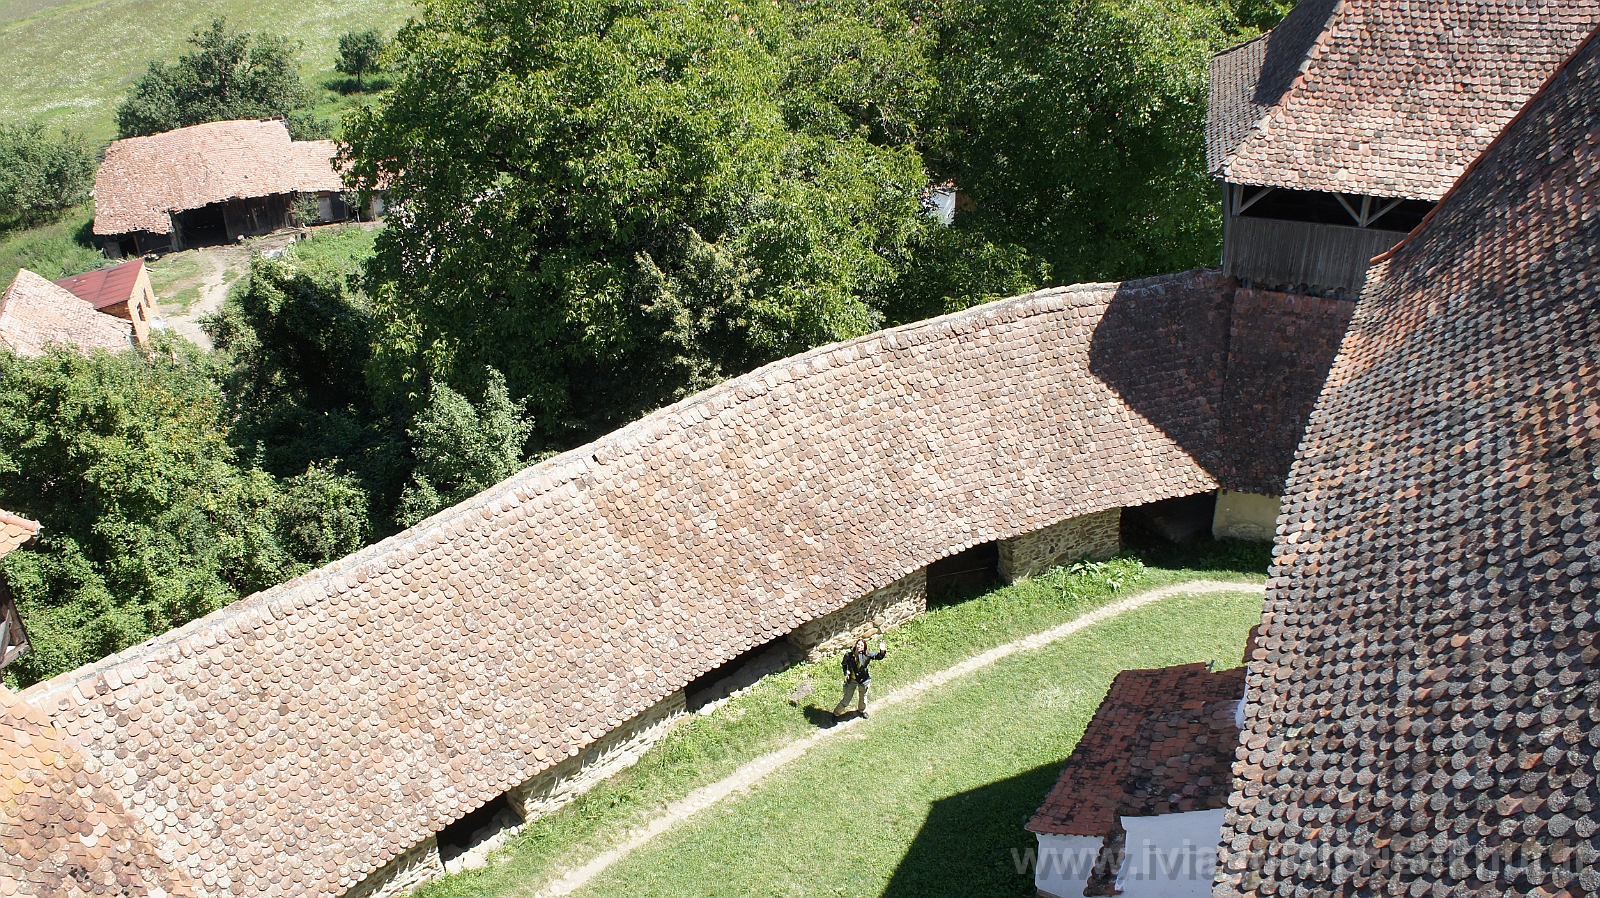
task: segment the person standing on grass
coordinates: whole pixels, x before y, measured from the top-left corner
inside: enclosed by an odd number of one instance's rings
[[[869,651],[867,641],[859,638],[853,648],[845,653],[842,660],[842,666],[844,674],[843,697],[832,713],[835,723],[846,710],[853,696],[858,696],[857,711],[862,718],[869,717],[866,708],[867,695],[870,683],[870,661],[883,659],[886,655],[880,639],[878,651]]]

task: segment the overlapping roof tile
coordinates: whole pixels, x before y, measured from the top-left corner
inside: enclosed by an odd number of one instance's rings
[[[1231,183],[1426,200],[1437,200],[1600,19],[1600,0],[1553,0],[1536,4],[1498,0],[1413,0],[1404,4],[1373,0],[1304,0],[1271,34],[1218,55],[1213,62],[1207,161],[1213,174]],[[1306,36],[1318,23],[1324,25],[1313,41]]]
[[[147,832],[126,814],[97,764],[83,756],[49,719],[0,684],[0,895],[45,896],[52,898],[186,898],[198,894],[189,881],[151,842]]]
[[[1208,271],[1137,282],[1047,290],[809,352],[723,384],[582,448],[546,462],[394,538],[109,659],[34,687],[26,694],[106,768],[125,806],[188,874],[218,895],[335,894],[453,820],[573,754],[710,669],[949,553],[1084,514],[1213,489],[1228,475],[1210,471],[1225,375],[1234,282]],[[1243,440],[1232,452],[1257,453],[1261,441]]]
[[[111,143],[96,178],[94,233],[104,235],[143,231],[166,234],[171,228],[169,213],[230,200],[299,192],[309,193],[342,190],[342,182],[332,163],[337,149],[331,141],[292,141],[282,120],[237,120],[196,125],[152,136],[122,139]]]
[[[1210,672],[1204,664],[1188,664],[1153,670],[1127,670],[1119,673],[1065,765],[1056,784],[1026,828],[1032,832],[1064,835],[1105,836],[1112,832],[1119,816],[1154,816],[1223,807],[1231,784],[1229,770],[1239,739],[1235,714],[1244,689],[1244,668]]]
[[[63,288],[26,269],[21,269],[0,298],[0,345],[20,355],[41,355],[52,345],[74,346],[84,350],[103,349],[116,352],[133,346],[132,324],[96,310],[92,305]]]
[[[36,537],[40,530],[40,524],[0,508],[0,558]]]
[[[1595,765],[1600,732],[1600,396],[1600,36],[1593,35],[1462,178],[1427,221],[1374,268],[1297,458],[1280,522],[1261,640],[1250,666],[1246,727],[1224,832],[1216,895],[1592,896],[1600,892],[1600,794]]]

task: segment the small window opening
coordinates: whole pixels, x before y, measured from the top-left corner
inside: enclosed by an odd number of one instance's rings
[[[782,636],[744,652],[727,662],[691,681],[685,688],[687,709],[692,712],[732,695],[753,685],[763,677],[784,669],[799,660],[802,653]]]
[[[992,541],[980,544],[932,563],[927,567],[927,593],[930,604],[946,604],[971,598],[988,590],[999,582],[998,562],[999,558],[998,543]]]

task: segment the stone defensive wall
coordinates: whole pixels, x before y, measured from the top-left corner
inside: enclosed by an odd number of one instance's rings
[[[0,811],[0,874],[46,887],[70,867],[82,893],[224,896],[368,895],[395,891],[437,873],[436,832],[502,795],[526,814],[560,806],[583,769],[618,770],[682,711],[685,687],[752,649],[786,639],[818,652],[859,631],[892,626],[922,607],[928,564],[981,543],[995,542],[1012,577],[1085,555],[1115,552],[1119,509],[1217,489],[1276,496],[1354,304],[1246,290],[1211,269],[1141,281],[1046,290],[830,346],[778,362],[661,410],[598,441],[537,465],[397,536],[156,639],[23,692],[31,727],[52,727],[81,789],[57,790],[50,824],[25,794]],[[134,851],[113,863],[86,841],[104,816]]]

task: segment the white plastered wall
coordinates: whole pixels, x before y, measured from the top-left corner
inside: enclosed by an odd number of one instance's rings
[[[1218,490],[1212,528],[1214,537],[1218,539],[1228,538],[1269,542],[1273,540],[1280,507],[1280,497],[1226,490]]]
[[[1102,844],[1101,837],[1046,834],[1037,834],[1038,848],[1035,870],[1035,885],[1040,894],[1060,898],[1081,898]]]
[[[1120,817],[1127,834],[1124,859],[1118,880],[1123,898],[1207,898],[1211,896],[1216,857],[1225,811],[1220,809],[1145,817]]]

